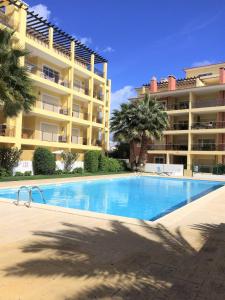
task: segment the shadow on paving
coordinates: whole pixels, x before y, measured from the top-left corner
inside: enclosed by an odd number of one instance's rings
[[[39,239],[27,245],[21,250],[25,253],[36,253],[41,255],[34,259],[28,259],[5,270],[7,276],[25,276],[29,275],[39,277],[61,276],[74,278],[74,285],[76,285],[76,279],[96,279],[95,286],[84,288],[65,300],[106,299],[135,299],[158,300],[162,299],[195,300],[225,300],[225,224],[215,225],[203,224],[194,226],[194,229],[199,231],[204,242],[204,246],[197,252],[184,238],[179,229],[172,233],[160,224],[153,226],[148,225],[144,221],[140,221],[143,234],[136,233],[117,221],[112,221],[110,230],[99,228],[89,229],[85,227],[64,223],[62,229],[56,232],[46,231],[38,231],[33,233]],[[45,256],[43,251],[48,251]]]

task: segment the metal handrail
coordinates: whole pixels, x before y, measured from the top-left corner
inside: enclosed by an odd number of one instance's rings
[[[18,191],[17,194],[17,199],[14,203],[18,206],[19,205],[19,201],[20,201],[19,197],[21,190],[25,189],[28,190],[29,195],[30,195],[30,191],[29,187],[25,186],[21,186]]]
[[[28,207],[30,207],[33,200],[32,195],[33,190],[36,189],[38,190],[42,198],[42,200],[45,204],[47,202],[45,201],[43,191],[37,186],[32,186],[29,191],[29,200],[24,204]]]

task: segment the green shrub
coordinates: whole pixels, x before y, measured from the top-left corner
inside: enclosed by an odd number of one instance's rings
[[[61,157],[63,161],[64,165],[64,171],[70,172],[72,169],[73,165],[77,160],[79,156],[79,154],[77,153],[64,151],[63,153],[62,151]]]
[[[98,172],[99,166],[99,158],[101,154],[101,151],[93,150],[86,152],[84,156],[84,167],[86,171],[93,173]]]
[[[58,175],[62,175],[63,173],[64,172],[60,169],[56,170],[55,170],[54,174]]]
[[[7,170],[8,174],[12,176],[13,168],[18,166],[19,159],[21,155],[22,151],[23,150],[19,150],[16,148],[0,148],[0,168]]]
[[[23,175],[26,176],[31,176],[32,174],[32,172],[30,171],[25,171]]]
[[[72,173],[75,174],[83,174],[84,173],[84,169],[80,167],[79,168],[75,168]]]
[[[113,158],[110,158],[103,155],[105,154],[101,154],[99,158],[99,170],[103,172],[117,172],[124,171],[125,169],[125,167],[124,162]]]
[[[54,174],[56,166],[55,157],[55,156],[51,151],[46,148],[45,148],[40,147],[36,149],[33,156],[33,166],[34,174],[37,175],[49,175]]]
[[[0,167],[0,178],[4,177],[8,177],[11,176],[11,173],[9,172],[4,168]]]
[[[213,167],[213,174],[221,175],[225,174],[225,165],[221,164],[219,164]]]
[[[20,177],[18,176],[22,176],[25,175],[21,172],[17,171],[15,174],[15,176]]]

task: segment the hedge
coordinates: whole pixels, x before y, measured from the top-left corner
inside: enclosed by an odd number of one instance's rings
[[[34,174],[37,175],[49,175],[54,174],[56,166],[55,157],[55,156],[51,151],[46,148],[45,148],[40,147],[36,149],[33,156],[33,166]]]
[[[84,169],[89,172],[94,173],[98,171],[99,167],[99,158],[101,154],[101,151],[93,150],[89,151],[87,151],[84,156]]]
[[[125,167],[124,162],[117,159],[107,157],[102,154],[101,154],[99,158],[99,170],[105,172],[117,172],[124,171],[125,169]]]

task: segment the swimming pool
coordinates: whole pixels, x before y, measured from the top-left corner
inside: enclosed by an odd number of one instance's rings
[[[176,209],[189,203],[210,192],[223,186],[222,182],[181,179],[164,178],[143,176],[137,177],[128,177],[108,179],[82,181],[69,183],[43,185],[39,187],[43,190],[46,204],[51,205],[90,211],[107,214],[127,217],[145,220],[154,220]],[[18,189],[0,189],[0,198],[16,199]],[[38,192],[34,190],[33,194],[34,202],[39,203],[43,203]],[[28,200],[27,191],[21,191],[21,200]]]

